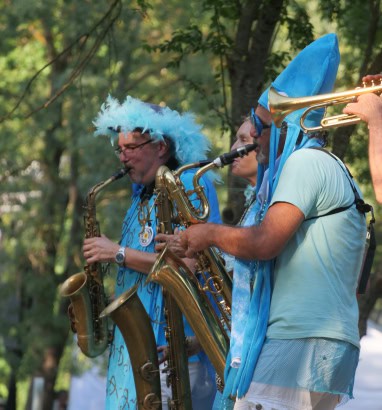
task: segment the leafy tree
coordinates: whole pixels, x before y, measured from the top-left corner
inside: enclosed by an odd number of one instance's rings
[[[127,93],[154,103],[166,103],[175,109],[195,111],[215,144],[215,152],[227,151],[236,129],[264,89],[299,51],[316,37],[331,31],[338,32],[342,57],[338,83],[338,89],[355,88],[363,74],[381,71],[380,30],[380,1],[324,0],[316,3],[303,0],[209,0],[186,2],[180,0],[127,2],[122,0],[83,2],[56,0],[27,2],[15,0],[10,7],[4,7],[0,19],[2,38],[0,45],[1,90],[0,101],[0,197],[0,254],[1,278],[0,297],[2,340],[0,367],[0,395],[7,391],[9,408],[16,408],[15,387],[37,375],[45,379],[44,409],[51,409],[60,361],[66,346],[71,346],[66,315],[67,302],[58,297],[57,287],[69,276],[82,269],[83,205],[87,189],[112,174],[118,166],[107,141],[92,138],[91,122],[108,93],[123,100]],[[372,198],[367,160],[367,133],[365,129],[348,127],[335,130],[331,140],[334,151],[346,160]],[[120,221],[123,216],[129,187],[122,180],[106,190],[96,202],[102,232],[118,239]],[[236,192],[243,182],[228,176],[227,215],[232,222],[241,214],[242,202]],[[373,276],[373,290],[361,302],[364,320],[380,296],[380,274]],[[378,258],[374,268],[380,272]]]

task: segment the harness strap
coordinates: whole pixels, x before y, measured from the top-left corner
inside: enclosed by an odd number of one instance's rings
[[[370,212],[371,216],[367,230],[363,260],[361,271],[358,282],[357,294],[365,294],[374,258],[376,246],[376,241],[374,229],[375,218],[374,216],[373,207],[369,204],[365,203],[363,199],[360,196],[354,184],[353,177],[346,165],[340,162],[338,158],[334,155],[321,147],[311,147],[311,149],[319,150],[331,156],[337,162],[349,181],[355,197],[354,202],[347,206],[337,208],[323,215],[313,217],[305,219],[306,221],[342,212],[350,208],[355,204],[358,211],[363,214]]]

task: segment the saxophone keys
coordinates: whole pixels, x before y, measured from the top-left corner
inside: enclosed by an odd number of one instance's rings
[[[156,375],[159,371],[150,360],[143,365],[140,367],[139,372],[143,379],[149,382],[153,381],[155,379]]]
[[[143,403],[143,408],[146,410],[156,410],[161,408],[161,401],[156,394],[152,393],[149,393],[149,394],[145,396]]]

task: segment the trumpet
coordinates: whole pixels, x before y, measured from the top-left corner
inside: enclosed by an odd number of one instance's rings
[[[299,97],[290,97],[284,96],[279,93],[271,85],[268,96],[268,103],[273,122],[279,128],[286,116],[295,111],[300,109],[307,108],[303,113],[300,120],[300,126],[306,133],[311,132],[320,131],[331,128],[351,125],[359,123],[361,120],[358,116],[351,114],[341,114],[328,117],[323,117],[319,126],[313,127],[307,127],[304,123],[307,115],[313,110],[324,108],[326,112],[327,107],[340,104],[345,104],[356,101],[358,96],[365,94],[372,93],[379,95],[382,93],[382,79],[377,86],[373,81],[369,87],[365,82],[362,87],[347,91],[334,93],[330,93],[313,96]]]

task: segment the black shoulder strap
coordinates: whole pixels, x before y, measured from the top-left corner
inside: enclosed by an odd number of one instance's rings
[[[339,207],[330,211],[326,214],[313,217],[309,218],[306,218],[305,221],[311,220],[342,212],[352,207],[356,202],[359,197],[357,190],[356,190],[354,185],[352,182],[352,178],[353,178],[350,172],[346,166],[344,164],[345,168],[345,169],[342,167],[337,158],[333,154],[321,147],[311,147],[311,149],[313,149],[321,151],[329,155],[338,162],[341,169],[342,169],[350,183],[354,194],[355,196],[355,200],[350,205],[343,207]],[[346,173],[345,171],[346,168]]]
[[[373,262],[376,246],[376,240],[374,230],[375,217],[374,216],[373,207],[369,204],[365,203],[363,199],[360,196],[354,184],[353,177],[346,165],[340,162],[337,157],[328,151],[320,147],[312,147],[312,149],[319,150],[331,156],[339,165],[344,172],[351,185],[355,198],[354,202],[348,206],[334,209],[326,214],[315,217],[304,219],[309,220],[334,214],[348,209],[355,204],[358,211],[364,215],[370,211],[371,215],[367,231],[363,261],[359,278],[357,292],[359,294],[364,294],[366,290]]]
[[[364,201],[360,196],[355,186],[353,181],[353,177],[351,173],[345,164],[339,161],[337,157],[328,151],[321,147],[311,147],[311,149],[315,149],[323,152],[331,156],[339,165],[345,174],[350,184],[355,197],[354,202],[350,205],[345,207],[341,207],[331,211],[323,216],[329,215],[335,213],[340,212],[349,208],[354,204],[356,204],[356,209],[360,212],[364,214],[373,210],[372,206],[364,202]]]

